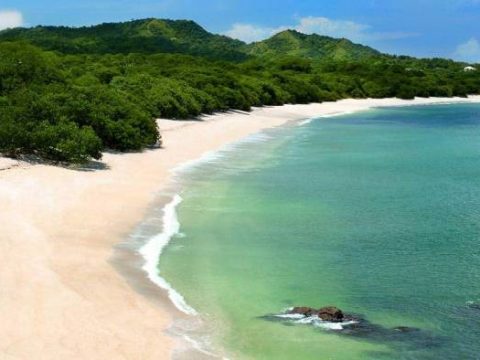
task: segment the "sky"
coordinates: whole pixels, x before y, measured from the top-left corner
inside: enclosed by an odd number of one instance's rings
[[[0,29],[19,26],[52,25],[84,26],[105,22],[113,22],[150,17],[194,20],[211,32],[220,33],[249,42],[261,40],[287,28],[292,28],[302,32],[348,38],[353,41],[371,46],[383,52],[424,57],[446,57],[469,62],[480,62],[480,0],[207,0],[4,0],[0,0]]]

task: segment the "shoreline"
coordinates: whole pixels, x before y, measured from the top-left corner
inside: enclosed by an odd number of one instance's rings
[[[391,99],[343,100],[332,103],[257,108],[249,113],[235,111],[202,117],[201,121],[183,121],[159,120],[159,125],[164,141],[164,148],[129,154],[104,154],[106,169],[91,171],[77,171],[45,165],[30,165],[0,158],[0,189],[2,236],[0,285],[3,291],[0,301],[2,316],[0,352],[5,359],[32,358],[87,358],[162,359],[171,357],[177,341],[166,334],[176,311],[169,302],[165,292],[150,282],[145,274],[137,271],[130,279],[118,258],[112,265],[113,248],[123,241],[143,219],[160,192],[171,185],[175,169],[255,133],[291,122],[338,115],[381,107],[454,103],[480,103],[480,95],[468,98],[445,98],[406,100]]]

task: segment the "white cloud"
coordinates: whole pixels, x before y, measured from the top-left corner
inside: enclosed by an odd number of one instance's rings
[[[288,26],[281,26],[276,28],[259,26],[251,24],[239,23],[234,24],[231,29],[225,32],[225,35],[248,42],[259,41],[269,37],[281,31],[288,29],[293,29],[306,34],[316,34],[340,38],[344,37],[357,42],[362,42],[397,39],[415,36],[418,34],[399,32],[376,32],[372,31],[371,26],[347,20],[337,20],[324,17],[304,17],[298,19],[296,23]]]
[[[480,62],[480,42],[476,38],[472,38],[464,43],[458,45],[453,55],[454,58],[460,60],[468,62]]]
[[[21,12],[14,10],[0,10],[0,30],[22,26],[24,22],[23,20],[23,16]]]
[[[299,19],[299,23],[295,27],[296,30],[303,33],[308,34],[316,33],[317,34],[335,37],[343,37],[351,39],[356,39],[360,37],[364,37],[369,30],[370,26],[346,20],[334,20],[324,17],[306,17]]]
[[[346,20],[334,20],[323,17],[306,17],[300,19],[299,23],[296,27],[296,30],[308,34],[317,34],[340,38],[346,38],[353,41],[362,42],[401,39],[416,36],[419,34],[404,32],[374,32],[369,24],[368,25]]]
[[[258,41],[266,38],[272,35],[275,29],[266,27],[262,27],[249,24],[236,23],[231,28],[223,34],[232,38],[239,39],[248,43]]]

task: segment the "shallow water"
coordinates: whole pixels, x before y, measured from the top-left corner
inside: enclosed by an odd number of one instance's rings
[[[183,201],[177,208],[181,234],[168,244],[159,262],[162,275],[206,321],[212,341],[231,358],[270,359],[476,359],[480,350],[480,268],[480,105],[442,105],[380,109],[310,122],[302,126],[274,129],[253,141],[241,143],[214,161],[189,170],[181,176]],[[265,315],[280,313],[290,306],[316,306],[335,305],[352,314],[361,314],[370,324],[365,331],[335,331],[312,325],[265,319]],[[394,326],[416,327],[420,330],[406,333],[391,331]]]

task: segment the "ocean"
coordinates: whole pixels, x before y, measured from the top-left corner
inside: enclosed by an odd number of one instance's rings
[[[148,271],[158,284],[169,289],[171,297],[179,307],[196,319],[196,326],[178,325],[209,352],[233,359],[479,359],[480,348],[480,106],[473,104],[444,105],[383,108],[294,124],[266,131],[233,145],[179,171],[174,199],[164,211],[165,230],[142,251],[150,256]],[[336,305],[352,320],[341,324],[322,321],[315,317],[301,318],[280,316],[295,306],[319,307]]]

